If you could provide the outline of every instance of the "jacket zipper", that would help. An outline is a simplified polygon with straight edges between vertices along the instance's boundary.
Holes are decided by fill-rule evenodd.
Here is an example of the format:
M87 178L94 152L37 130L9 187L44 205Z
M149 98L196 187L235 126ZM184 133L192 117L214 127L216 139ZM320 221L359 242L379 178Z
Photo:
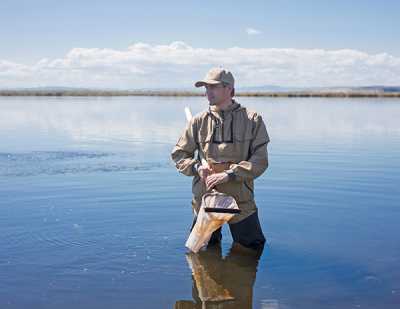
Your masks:
M224 124L225 118L224 111L222 111L222 120L223 120L221 124L222 138L222 142L225 142L224 135Z

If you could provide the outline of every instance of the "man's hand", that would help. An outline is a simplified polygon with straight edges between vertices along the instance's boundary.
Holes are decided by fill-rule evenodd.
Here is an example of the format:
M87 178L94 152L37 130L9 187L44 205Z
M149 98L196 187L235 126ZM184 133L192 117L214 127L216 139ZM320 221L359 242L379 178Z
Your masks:
M212 172L212 171L209 167L204 165L200 165L198 169L198 173L201 179L205 182L207 178Z
M224 172L220 172L222 173L218 173L210 175L206 178L206 182L207 190L208 190L219 184L227 182L229 178L228 174Z

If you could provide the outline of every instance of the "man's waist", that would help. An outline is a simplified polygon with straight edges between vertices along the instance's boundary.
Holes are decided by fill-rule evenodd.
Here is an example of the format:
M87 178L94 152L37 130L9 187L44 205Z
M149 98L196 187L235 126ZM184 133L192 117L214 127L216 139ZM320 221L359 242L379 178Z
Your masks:
M213 172L214 173L220 173L222 172L230 169L231 164L233 164L233 162L226 162L212 163L210 162L208 163L210 168Z

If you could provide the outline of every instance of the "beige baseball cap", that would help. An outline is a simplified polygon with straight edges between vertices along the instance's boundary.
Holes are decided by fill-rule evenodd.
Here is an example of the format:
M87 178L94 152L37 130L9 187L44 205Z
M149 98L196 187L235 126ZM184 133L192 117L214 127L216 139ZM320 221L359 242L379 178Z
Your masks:
M234 78L231 72L219 67L217 68L213 68L208 72L203 80L198 81L195 83L195 87L200 87L204 86L208 84L219 84L223 82L230 85L234 88Z

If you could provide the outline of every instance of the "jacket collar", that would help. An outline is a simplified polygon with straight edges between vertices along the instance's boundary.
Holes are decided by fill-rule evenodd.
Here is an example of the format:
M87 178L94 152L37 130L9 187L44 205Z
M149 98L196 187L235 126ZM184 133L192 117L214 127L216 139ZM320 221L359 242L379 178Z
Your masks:
M236 110L240 109L241 105L238 103L233 99L232 98L232 103L227 109L223 111L226 114L230 113ZM222 113L222 111L223 110L219 110L216 105L212 105L208 107L211 113L212 112L220 114Z

